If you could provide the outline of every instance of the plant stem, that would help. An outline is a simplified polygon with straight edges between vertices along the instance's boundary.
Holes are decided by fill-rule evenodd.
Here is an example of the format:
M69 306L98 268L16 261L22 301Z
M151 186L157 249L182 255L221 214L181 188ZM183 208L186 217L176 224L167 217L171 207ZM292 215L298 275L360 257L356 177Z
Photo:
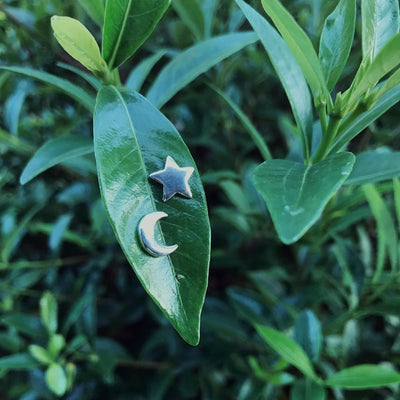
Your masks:
M339 117L331 114L325 136L323 136L322 140L315 154L312 159L313 163L316 163L323 160L329 152L330 149L337 135L339 129L340 123L343 120Z
M325 135L327 130L328 124L326 110L326 105L322 104L324 103L319 103L317 107L317 110L319 115L321 127L323 135L324 137Z

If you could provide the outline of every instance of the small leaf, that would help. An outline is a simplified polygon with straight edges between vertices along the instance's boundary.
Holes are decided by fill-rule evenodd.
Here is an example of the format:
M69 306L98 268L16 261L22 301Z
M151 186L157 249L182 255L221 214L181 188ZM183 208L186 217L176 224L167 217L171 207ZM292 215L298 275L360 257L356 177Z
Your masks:
M274 329L259 325L256 325L256 329L259 334L284 360L293 365L306 375L308 377L313 380L318 380L309 358L299 345L287 336Z
M326 400L326 393L324 387L312 381L306 379L304 380L297 380L293 386L290 393L290 400Z
M299 64L314 96L314 100L320 101L320 99L330 100L330 96L318 57L315 51L311 41L302 29L286 9L282 5L278 0L262 0L262 4L266 12L273 21L285 41Z
M328 89L332 90L339 79L349 56L353 41L355 28L356 16L356 0L341 0L333 12L327 18L325 22L320 42L319 57L324 75L327 83Z
M50 390L58 396L62 396L65 394L67 387L67 379L64 370L60 365L56 364L52 364L46 371L45 376L46 382Z
M70 223L72 218L72 214L65 214L60 217L54 224L48 241L49 248L54 251L55 251L60 247L64 234L68 227Z
M57 88L68 95L79 103L85 107L91 112L93 112L95 103L95 99L84 90L78 86L75 85L66 80L45 72L23 67L17 67L7 66L9 67L0 66L0 70L4 70L9 71L27 76L38 80L51 85Z
M330 198L337 192L350 173L355 159L354 155L350 153L340 153L329 157L323 161L310 166L287 160L269 160L258 166L253 175L253 183L264 199L269 210L279 237L284 244L290 244L300 239L311 226L317 221Z
M48 347L48 351L53 359L57 358L60 352L62 351L66 344L65 339L62 335L58 334L52 334L49 340Z
M47 291L43 295L40 300L40 313L43 324L47 328L48 332L52 333L56 332L57 328L57 321L58 307L57 302L54 296L51 292Z
M362 27L362 43L363 57L369 57L373 59L390 39L397 33L399 32L399 5L398 0L362 0L361 3Z
M199 175L195 168L195 164L187 148L173 125L153 106L144 98L135 92L110 86L102 88L99 92L94 120L95 153L102 197L109 217L117 238L126 256L144 287L184 339L192 345L198 344L200 315L207 285L210 245L210 230L204 193ZM164 168L167 156L171 156L180 167L193 167L195 170L189 181L193 195L191 199L175 196L164 203L161 184L149 179L149 174ZM153 257L147 254L140 243L137 233L139 223L143 217L156 211L165 211L169 215L156 230L156 237L160 244L164 241L164 236L168 244L178 244L178 249L169 256Z
M117 67L135 53L137 49L141 46L151 33L169 6L171 0L115 0L107 2L106 6L102 50L103 56L111 70Z
M201 74L205 72L215 65L231 55L239 51L244 47L256 41L258 37L252 32L239 32L215 37L198 43L179 54L166 65L161 71L146 96L150 102L158 108L160 108L174 96L178 92Z
M319 321L313 312L309 310L307 310L300 313L297 318L295 325L294 336L296 341L304 350L308 356L312 361L317 361L319 357L322 345L322 339L323 341L321 325Z
M388 254L393 271L398 267L397 262L398 258L397 254L398 241L398 237L395 225L393 219L389 210L383 199L375 187L371 184L363 185L363 190L377 223L378 243L378 249L376 270L372 281L378 281L383 271L387 254Z
M191 1L183 0L173 0L172 5L182 20L193 34L198 41L204 38L205 28L205 24L204 15L201 7L198 0L189 0Z
M40 346L36 345L30 345L28 348L30 353L35 359L44 364L51 364L54 360L47 350Z
M383 181L392 179L400 176L400 152L392 152L376 150L374 151L368 151L357 155L352 171L345 183L345 185L358 185Z
M69 160L73 158L92 153L93 151L93 142L91 138L75 135L77 136L64 136L53 139L51 139L42 146L37 151L27 164L22 173L20 179L20 183L25 184L41 173L56 165Z
M400 375L398 372L381 367L377 365L367 365L359 365L345 369L329 377L324 383L329 386L346 389L359 389L374 388L391 385L392 384L400 383Z
M285 42L275 29L271 26L269 22L247 4L241 0L235 0L243 12L261 41L280 80L288 97L297 124L301 133L303 154L307 157L310 151L312 136L312 123L313 119L311 99L310 93L305 78L299 65Z
M77 0L80 2L79 3L93 21L101 28L103 27L105 10L104 4L103 0Z
M83 24L77 20L69 17L53 16L51 19L51 25L57 40L66 52L88 69L98 76L104 73L106 68L105 63L100 54L100 50L95 39Z

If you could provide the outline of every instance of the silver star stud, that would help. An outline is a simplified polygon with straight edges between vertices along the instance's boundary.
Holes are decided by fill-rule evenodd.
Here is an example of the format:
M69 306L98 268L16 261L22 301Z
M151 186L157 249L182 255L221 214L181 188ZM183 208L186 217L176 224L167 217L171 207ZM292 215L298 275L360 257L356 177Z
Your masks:
M166 202L176 194L179 194L188 198L192 198L192 193L188 182L190 178L194 171L194 167L179 167L176 163L172 157L168 156L167 157L164 169L150 174L150 177L163 185L163 201Z

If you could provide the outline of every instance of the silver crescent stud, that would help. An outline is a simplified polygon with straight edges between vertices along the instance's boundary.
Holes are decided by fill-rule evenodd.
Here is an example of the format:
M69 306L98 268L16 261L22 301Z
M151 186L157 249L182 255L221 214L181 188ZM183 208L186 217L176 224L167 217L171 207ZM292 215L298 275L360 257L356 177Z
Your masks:
M174 252L178 247L178 245L167 246L160 244L156 241L155 234L155 228L158 221L163 218L169 216L164 212L153 212L143 217L139 223L138 228L138 233L140 241L144 249L151 255L157 257L166 256Z

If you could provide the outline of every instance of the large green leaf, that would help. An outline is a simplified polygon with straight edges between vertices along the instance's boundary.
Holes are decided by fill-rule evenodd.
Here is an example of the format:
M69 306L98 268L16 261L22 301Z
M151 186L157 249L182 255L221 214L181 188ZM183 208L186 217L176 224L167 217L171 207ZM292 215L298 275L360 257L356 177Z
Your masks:
M171 0L108 0L106 6L102 50L104 58L111 70L117 67L134 54L152 32L159 21L167 9Z
M310 360L304 351L297 343L287 336L276 330L262 325L256 325L257 332L282 358L300 370L305 375L313 380L318 380Z
M312 138L312 123L313 119L311 98L308 87L303 74L296 60L285 42L268 21L250 6L241 0L235 0L238 4L260 39L269 56L272 64L285 90L292 108L294 116L302 134L302 141L303 153L306 157L310 150Z
M9 71L30 77L51 85L57 88L71 97L88 109L92 113L94 109L95 100L94 97L90 95L84 90L78 86L75 85L66 80L53 75L42 71L38 71L30 68L22 67L4 66L0 66L0 69Z
M190 30L198 41L204 38L205 28L205 24L204 15L201 7L198 0L173 0L172 5L182 20Z
M315 165L307 165L287 160L268 160L257 167L253 176L254 185L263 197L269 210L279 237L285 244L290 244L298 240L318 219L321 215L324 207L329 200L339 189L350 173L355 159L354 154L345 152L333 155Z
M376 151L369 151L357 155L355 163L351 173L345 183L347 185L357 185L376 182L393 179L400 176L400 152Z
M399 31L399 4L398 0L362 0L361 4L362 24L362 44L363 56L366 57L374 58L388 41Z
M356 16L356 0L341 0L336 8L327 18L325 22L320 42L319 57L324 75L327 83L328 89L332 90L339 79L349 56L353 41L355 28Z
M209 39L199 43L191 47L179 54L166 65L159 74L146 96L156 107L160 108L168 101L179 91L191 82L197 77L224 59L239 51L244 47L256 41L258 36L252 32L239 32L220 36Z
M187 148L173 125L143 97L132 91L109 86L102 88L99 92L94 119L95 151L100 186L104 203L116 235L126 256L146 290L185 340L193 345L198 343L200 316L207 285L210 245L210 230L204 193L197 169L189 181L193 195L192 199L176 196L164 203L162 199L161 185L154 181L149 181L150 174L163 168L168 155L172 157L180 167L196 167ZM160 243L165 241L169 244L177 243L180 247L169 256L155 258L146 253L139 242L137 234L138 224L143 217L155 211L165 211L169 216L163 220L161 228L156 227L156 238Z
M319 100L325 98L328 103L330 96L318 57L309 38L287 10L286 10L278 0L262 0L262 4L266 12L270 17L283 37L300 66L313 94L315 100Z
M76 135L76 136L69 135L53 139L50 140L37 150L24 169L20 178L20 183L23 184L27 183L41 173L57 164L65 162L73 158L88 154L93 152L93 142L91 138Z
M375 365L359 365L345 369L329 377L324 383L329 386L347 389L361 389L379 387L400 383L400 375L398 372Z

